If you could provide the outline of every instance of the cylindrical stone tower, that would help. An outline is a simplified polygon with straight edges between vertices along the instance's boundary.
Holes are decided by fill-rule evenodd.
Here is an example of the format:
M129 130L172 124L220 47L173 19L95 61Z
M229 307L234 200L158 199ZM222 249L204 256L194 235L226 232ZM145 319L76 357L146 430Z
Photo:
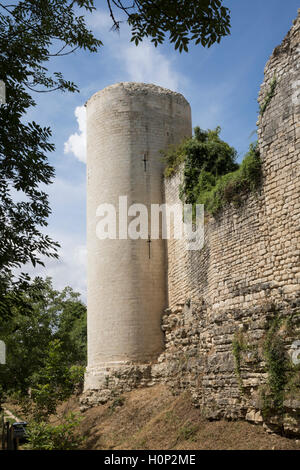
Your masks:
M128 209L132 204L144 204L150 213L151 203L164 203L163 184L163 163L160 151L192 135L190 105L182 95L154 85L135 83L119 83L94 94L87 103L87 236L88 258L88 364L85 382L85 390L103 388L103 371L124 364L142 364L156 359L163 348L163 338L160 326L161 316L167 303L165 240L140 239L134 240L124 237L124 226L120 240L118 223L119 213L119 196L127 196ZM117 239L99 239L96 234L96 227L100 217L95 214L100 204L111 204L116 208ZM134 218L129 216L128 223Z

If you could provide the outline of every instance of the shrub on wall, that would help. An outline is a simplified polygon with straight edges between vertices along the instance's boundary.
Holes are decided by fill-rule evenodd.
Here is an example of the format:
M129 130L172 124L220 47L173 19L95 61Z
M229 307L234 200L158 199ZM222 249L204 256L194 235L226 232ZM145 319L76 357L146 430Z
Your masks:
M166 163L165 176L170 177L174 175L180 166L184 163L184 175L183 182L180 188L180 197L183 202L194 204L204 204L206 212L215 214L226 204L231 202L237 206L241 203L243 195L258 188L261 181L261 163L257 144L252 144L241 165L236 163L236 150L220 139L220 126L214 130L202 131L199 127L195 127L193 138L184 140L179 146L170 148L164 155Z
M206 212L213 214L215 214L228 203L232 203L237 206L241 204L243 196L247 193L254 191L258 188L261 182L261 164L257 144L251 144L249 152L246 155L240 166L236 171L225 174L216 179L215 185L207 189L203 186L199 185L198 190L198 197L196 202L199 204L204 204Z

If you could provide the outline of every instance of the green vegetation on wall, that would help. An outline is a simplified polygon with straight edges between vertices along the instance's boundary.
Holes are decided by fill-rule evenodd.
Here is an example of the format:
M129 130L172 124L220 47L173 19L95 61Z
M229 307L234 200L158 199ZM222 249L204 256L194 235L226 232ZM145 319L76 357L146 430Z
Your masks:
M270 324L269 328L266 335L263 348L264 356L266 363L266 370L268 374L268 391L263 394L264 405L263 412L265 415L269 414L270 410L273 409L277 412L282 412L285 386L287 382L287 376L288 362L285 351L283 339L279 333L279 331L282 325L282 321L279 317L275 317Z
M263 346L263 353L266 371L268 375L267 387L264 387L262 391L263 405L263 413L266 419L270 415L274 414L281 415L284 411L284 400L295 397L299 398L300 394L300 366L292 363L286 351L285 342L286 337L292 338L297 335L299 320L299 314L285 318L280 317L275 311L275 316L270 322L265 338Z
M235 333L234 338L232 344L232 350L235 361L235 371L239 386L240 390L243 391L242 381L241 370L241 353L246 350L247 350L247 345L246 347L244 337L242 332L239 332Z
M261 116L263 116L268 106L272 99L275 94L275 92L277 84L277 79L275 75L274 76L270 84L270 86L268 92L267 92L262 104L260 105L260 109L259 111Z
M204 131L196 127L192 138L184 140L179 146L170 148L163 156L166 162L165 177L172 177L182 164L184 167L184 175L183 182L180 188L180 197L183 202L194 204L204 204L206 213L215 214L227 204L231 202L235 205L241 205L243 195L258 188L261 182L261 163L257 144L252 144L241 165L236 163L236 150L220 139L220 126L213 130Z

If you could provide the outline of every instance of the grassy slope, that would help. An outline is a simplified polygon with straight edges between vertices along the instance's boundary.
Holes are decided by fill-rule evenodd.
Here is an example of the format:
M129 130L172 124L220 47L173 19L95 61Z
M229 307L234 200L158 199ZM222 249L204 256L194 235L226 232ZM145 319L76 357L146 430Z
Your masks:
M300 441L293 440L274 435L267 434L261 426L252 425L246 422L208 422L201 415L200 410L193 407L188 392L174 398L164 386L160 385L151 388L136 390L124 395L125 399L123 406L112 409L108 404L93 408L85 412L79 430L87 436L86 448L91 449L228 449L300 449ZM78 410L78 400L74 399L62 406L60 411Z

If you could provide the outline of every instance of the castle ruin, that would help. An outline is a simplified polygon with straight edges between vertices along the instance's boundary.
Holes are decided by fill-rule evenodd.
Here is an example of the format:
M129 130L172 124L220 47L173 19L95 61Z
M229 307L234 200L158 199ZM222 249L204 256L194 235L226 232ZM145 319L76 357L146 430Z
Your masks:
M300 145L300 14L280 46L275 49L265 68L265 77L257 100L264 111L258 118L258 141L262 165L263 180L259 193L249 195L238 208L230 204L216 217L210 217L205 226L205 243L201 251L187 251L184 240L152 240L150 259L146 240L98 240L96 236L96 209L101 202L116 204L119 195L127 195L130 203L179 203L179 186L182 180L182 172L169 179L163 179L163 167L159 151L191 134L190 106L181 95L153 85L122 83L109 87L94 95L87 104L88 133L88 366L82 403L88 405L102 403L113 396L136 387L165 383L176 393L187 389L191 391L195 405L201 407L208 419L246 419L295 436L300 432L299 370L297 387L286 387L279 411L268 397L271 361L265 356L264 343L276 336L290 357L300 336L300 241L299 230L300 202L299 167ZM276 330L270 326L277 316L284 320Z

